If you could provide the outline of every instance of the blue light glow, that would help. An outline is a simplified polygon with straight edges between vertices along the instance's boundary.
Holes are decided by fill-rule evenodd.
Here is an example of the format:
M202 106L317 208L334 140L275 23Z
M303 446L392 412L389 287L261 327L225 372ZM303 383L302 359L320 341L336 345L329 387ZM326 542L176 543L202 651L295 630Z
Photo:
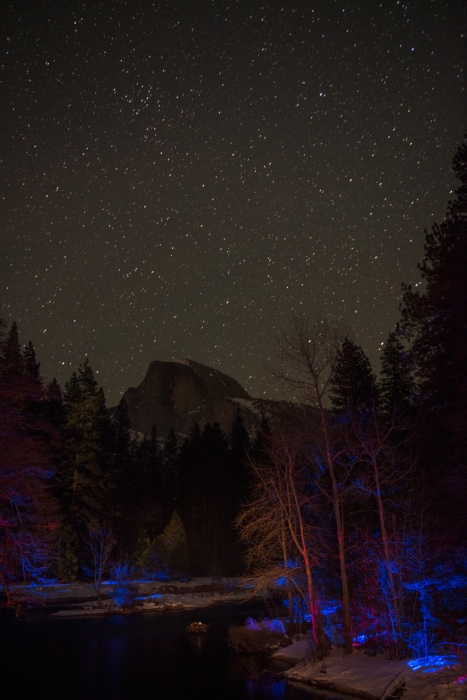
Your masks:
M249 630L258 631L266 631L279 633L284 635L286 632L285 628L281 620L277 619L264 619L257 621L254 618L248 617L245 623L245 627Z
M163 594L161 594L155 593L157 594L138 596L133 599L136 601L144 600L157 599L163 598Z
M436 672L444 668L451 668L457 664L458 662L457 658L453 655L432 655L408 661L408 666L414 671L422 670L423 673L431 673Z

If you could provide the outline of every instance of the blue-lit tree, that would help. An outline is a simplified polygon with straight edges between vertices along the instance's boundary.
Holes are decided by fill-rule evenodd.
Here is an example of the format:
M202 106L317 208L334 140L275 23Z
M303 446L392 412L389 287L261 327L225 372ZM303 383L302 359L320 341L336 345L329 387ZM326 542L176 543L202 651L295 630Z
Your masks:
M309 462L317 478L315 482L331 507L333 511L341 587L345 653L352 654L351 612L349 583L348 578L344 512L344 499L346 488L346 479L342 471L342 446L334 434L335 428L329 410L329 400L341 348L347 334L344 329L330 323L317 315L311 323L301 316L293 315L291 327L288 332L282 332L278 337L278 353L282 368L275 372L277 378L285 382L288 387L294 389L308 409L302 413L300 422L303 434L308 444L308 454Z
M97 595L97 604L100 609L102 606L102 587L104 579L111 567L111 557L115 542L113 533L109 525L94 520L87 523L85 540L90 566L87 570L88 575L95 590Z

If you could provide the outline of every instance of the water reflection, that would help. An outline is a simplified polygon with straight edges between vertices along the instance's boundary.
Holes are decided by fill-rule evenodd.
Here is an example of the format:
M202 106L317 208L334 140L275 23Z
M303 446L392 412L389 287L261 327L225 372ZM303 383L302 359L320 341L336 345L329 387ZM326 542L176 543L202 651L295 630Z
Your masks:
M2 697L14 700L43 696L51 700L100 700L107 698L115 700L184 700L197 695L207 700L321 700L326 697L303 686L295 686L276 676L285 666L272 665L266 655L233 655L227 644L228 626L242 624L247 616L261 614L262 610L250 604L241 607L236 604L202 610L203 623L209 624L208 634L190 634L186 632L187 625L200 618L200 611L189 611L79 619L43 618L32 623L3 618L0 622L4 634L0 635L0 657L2 661ZM328 695L328 700L335 699L337 695Z
M265 678L248 679L245 683L246 684L247 696L250 700L281 700L286 697L286 682L283 680L275 680L274 677Z
M231 657L229 665L229 676L232 680L240 678L245 689L245 696L250 700L339 700L343 696L332 694L325 694L300 684L291 684L280 677L281 673L290 667L286 662L270 658L267 654L239 654Z
M188 640L191 648L197 652L195 653L201 654L205 648L207 636L206 634L188 634Z

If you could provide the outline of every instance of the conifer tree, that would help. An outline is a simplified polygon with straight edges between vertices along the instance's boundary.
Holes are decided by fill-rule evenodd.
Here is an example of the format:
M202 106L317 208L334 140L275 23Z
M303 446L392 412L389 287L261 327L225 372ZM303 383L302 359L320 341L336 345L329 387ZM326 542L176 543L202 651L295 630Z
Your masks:
M152 491L157 487L159 489L163 482L163 456L159 441L157 429L155 425L153 425L149 436L145 435L142 441L136 442L134 451L135 457L135 477L139 484L140 488Z
M235 549L236 541L233 524L236 513L231 511L235 501L236 475L232 467L227 439L218 423L211 424L207 422L202 433L197 423L180 448L179 506L181 516L186 526L191 560L192 572L200 575L213 574L218 575L235 567L238 559Z
M123 396L117 407L113 418L112 425L114 431L115 447L115 465L117 470L124 471L129 469L130 465L131 433L130 434L131 427L128 412L128 406Z
M242 504L246 501L249 488L249 464L251 449L250 437L245 427L241 413L237 410L228 439L230 448L230 471L229 476L230 484L227 488L231 495L227 498L226 511L228 522L235 522L239 515ZM231 527L227 527L226 536L231 556L227 558L227 567L236 573L241 571L244 558L244 546L240 542L240 538L235 535Z
M169 431L165 440L162 452L162 458L164 466L165 478L170 478L169 475L175 471L175 467L178 451L178 443L176 435L172 428Z
M177 436L171 427L168 433L163 446L160 458L161 460L161 478L164 489L165 497L165 502L169 510L169 513L173 511L178 500L179 490L179 452Z
M231 451L236 462L246 458L250 445L250 440L248 432L245 427L241 413L237 410L228 439Z
M85 519L96 518L105 513L109 514L109 491L114 485L108 468L111 450L111 428L109 415L106 408L103 390L98 386L87 358L66 385L64 398L65 408L65 441L68 466L67 488L75 515Z
M272 432L271 427L268 420L263 412L258 426L256 431L256 435L251 448L251 455L253 459L260 459L265 457L264 450L264 444L268 441L270 437Z
M387 413L409 414L413 407L415 388L415 384L408 360L408 355L396 333L391 331L384 346L381 358L381 367L379 387L379 394L382 409Z
M0 579L8 595L9 583L19 577L24 580L32 579L45 573L50 565L52 534L56 528L57 505L50 488L55 467L54 458L56 434L43 409L45 394L40 374L33 371L19 344L17 324L13 323L7 337L0 339L0 569Z
M27 374L28 374L37 380L41 380L40 373L40 364L36 360L36 356L35 349L33 344L30 340L23 352L23 356L25 361L25 370Z
M425 465L431 464L432 474L448 474L452 484L457 480L456 492L460 492L461 484L467 490L465 470L467 447L467 347L467 146L464 142L459 148L453 162L454 171L460 182L455 201L449 202L446 216L441 224L434 224L430 232L425 232L424 258L419 267L424 286L420 292L405 284L400 329L411 343L410 358L414 366L420 391L419 440Z
M64 419L63 397L61 389L56 379L55 378L46 386L46 412L53 426L58 429L63 427Z
M455 399L459 394L458 389L466 382L467 333L467 277L465 273L467 256L467 146L463 143L454 159L454 169L462 185L457 191L457 199L449 204L446 217L441 224L434 224L430 232L425 233L424 259L418 266L425 284L424 292L414 291L406 285L403 299L401 329L412 343L411 356L416 367L422 393L422 401L429 403L431 410L452 410Z
M158 559L159 565L161 569L171 573L186 573L188 565L188 552L187 537L185 529L181 519L175 510L170 520L162 534L157 537L154 544L153 550Z
M373 374L370 362L363 350L349 339L345 338L337 353L336 361L331 380L331 400L333 409L338 413L356 415L369 410L375 405L377 396L375 375Z
M206 575L207 570L208 551L209 549L205 530L207 513L211 506L209 500L209 489L207 471L207 464L204 459L203 442L199 425L196 421L189 434L182 442L179 453L179 461L178 498L177 505L186 528L190 554L190 565L193 573Z
M7 337L5 341L2 345L2 376L3 378L22 375L24 372L24 365L18 335L18 330L16 322L13 322Z

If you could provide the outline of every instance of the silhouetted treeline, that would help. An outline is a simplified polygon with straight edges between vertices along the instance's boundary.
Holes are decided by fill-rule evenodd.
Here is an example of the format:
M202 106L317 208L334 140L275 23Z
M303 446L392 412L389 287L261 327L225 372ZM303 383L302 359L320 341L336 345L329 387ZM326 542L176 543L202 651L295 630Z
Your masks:
M55 576L64 581L86 576L90 571L92 555L89 544L90 532L106 532L112 546L112 561L148 575L189 574L234 575L243 567L238 535L233 525L247 488L245 461L248 456L249 438L240 414L235 417L230 435L224 435L217 423L205 425L202 431L196 423L190 436L178 439L172 430L163 440L154 426L151 434L139 439L132 433L126 404L123 398L111 416L87 359L72 376L62 392L55 379L48 387L44 385L32 343L22 348L19 343L17 327L15 323L3 338L0 369L1 451L1 541L0 580L7 586L10 581ZM178 512L186 541L188 555L169 571L174 562L159 539L173 517Z

